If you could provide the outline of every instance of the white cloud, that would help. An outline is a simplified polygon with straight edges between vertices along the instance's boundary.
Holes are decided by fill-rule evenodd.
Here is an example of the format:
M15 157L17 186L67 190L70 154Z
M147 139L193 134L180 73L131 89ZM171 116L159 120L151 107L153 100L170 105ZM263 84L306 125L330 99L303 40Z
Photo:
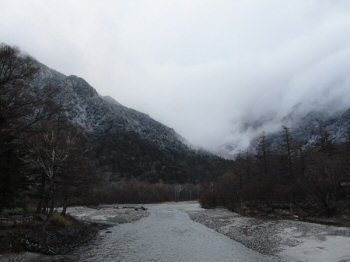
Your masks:
M304 109L326 107L335 99L339 108L349 106L350 93L348 68L350 68L350 2L345 0L189 0L152 0L148 1L134 0L115 1L111 0L30 0L26 1L14 0L8 1L0 0L1 11L0 22L0 33L1 41L17 45L44 63L66 74L74 74L84 77L102 94L108 94L126 105L143 111L172 127L194 144L216 150L223 144L246 144L250 137L263 129L269 130L278 127L278 120L287 114L297 103L302 103ZM268 116L273 116L273 120L258 130L241 130L244 125Z

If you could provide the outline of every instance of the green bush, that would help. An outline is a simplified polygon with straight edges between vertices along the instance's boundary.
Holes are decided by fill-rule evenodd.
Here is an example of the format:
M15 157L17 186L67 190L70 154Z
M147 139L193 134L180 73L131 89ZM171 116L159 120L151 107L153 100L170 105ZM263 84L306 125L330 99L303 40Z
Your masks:
M58 213L54 213L50 219L50 223L57 226L67 227L72 225L73 224L72 220L68 217L62 215Z

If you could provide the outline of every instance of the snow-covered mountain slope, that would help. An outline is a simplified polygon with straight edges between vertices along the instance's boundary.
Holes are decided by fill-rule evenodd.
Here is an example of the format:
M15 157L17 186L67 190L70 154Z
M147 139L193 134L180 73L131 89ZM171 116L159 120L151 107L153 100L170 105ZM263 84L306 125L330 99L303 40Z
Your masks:
M109 96L105 96L103 99L108 102L116 116L121 117L127 121L128 128L139 134L143 137L156 144L163 147L181 148L182 150L186 150L188 143L178 134L172 129L156 121L146 114L142 113L130 108L128 108L122 105Z
M122 130L139 134L143 138L161 147L183 150L189 149L185 140L172 129L162 124L145 114L124 106L119 103L112 98L108 96L103 97L98 94L95 89L88 84L84 79L76 76L66 76L51 69L44 65L41 65L37 76L34 81L35 86L39 87L50 86L59 87L58 103L63 104L68 110L68 116L72 122L77 124L90 133L97 134L102 134L116 130Z
M297 117L293 114L286 116L280 124L280 130L266 134L269 139L272 149L278 149L282 142L283 137L282 132L282 126L290 127L291 137L295 142L299 141L306 145L312 145L316 143L320 135L320 127L325 128L329 133L334 142L338 143L342 143L346 142L348 134L350 130L350 108L346 110L335 112L328 112L323 110L310 112L302 114L298 113ZM256 139L252 141L252 147L253 149Z
M228 162L207 152L200 152L191 148L185 140L172 129L164 125L145 114L124 106L110 97L103 97L83 79L76 76L66 76L41 64L40 69L33 81L33 87L41 89L53 88L59 90L54 100L58 104L63 105L67 110L67 118L73 123L81 127L88 135L94 147L98 168L112 179L123 177L139 177L146 180L159 181L181 182L198 180L208 175L219 174Z
M310 112L299 121L293 128L293 133L296 139L302 140L312 143L318 137L319 133L319 128L322 124L330 134L334 140L336 142L340 143L345 142L350 125L350 109L330 115L324 112Z

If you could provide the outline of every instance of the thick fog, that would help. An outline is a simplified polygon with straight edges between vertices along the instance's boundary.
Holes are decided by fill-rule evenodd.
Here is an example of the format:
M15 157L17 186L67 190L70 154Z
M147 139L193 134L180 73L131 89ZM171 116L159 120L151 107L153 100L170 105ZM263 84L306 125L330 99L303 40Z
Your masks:
M346 0L152 0L102 0L14 0L8 1L0 0L1 13L0 20L0 41L16 45L49 66L68 75L73 74L83 77L103 95L110 95L124 105L140 110L173 128L194 145L215 151L222 150L223 145L245 147L251 138L263 131L273 131L280 127L281 119L293 112L294 117L310 110L323 110L334 112L350 106L350 1Z

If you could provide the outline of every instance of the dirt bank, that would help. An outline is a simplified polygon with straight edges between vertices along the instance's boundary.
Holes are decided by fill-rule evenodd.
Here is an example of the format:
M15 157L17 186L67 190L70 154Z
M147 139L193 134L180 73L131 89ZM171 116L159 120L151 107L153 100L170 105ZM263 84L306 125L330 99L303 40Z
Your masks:
M96 224L83 222L77 220L71 217L66 218L67 225L63 225L52 222L48 224L45 230L43 230L44 226L44 222L38 221L33 221L27 224L8 227L2 227L0 230L0 254L25 252L26 251L50 255L65 254L82 244L85 243L94 237L100 226Z

